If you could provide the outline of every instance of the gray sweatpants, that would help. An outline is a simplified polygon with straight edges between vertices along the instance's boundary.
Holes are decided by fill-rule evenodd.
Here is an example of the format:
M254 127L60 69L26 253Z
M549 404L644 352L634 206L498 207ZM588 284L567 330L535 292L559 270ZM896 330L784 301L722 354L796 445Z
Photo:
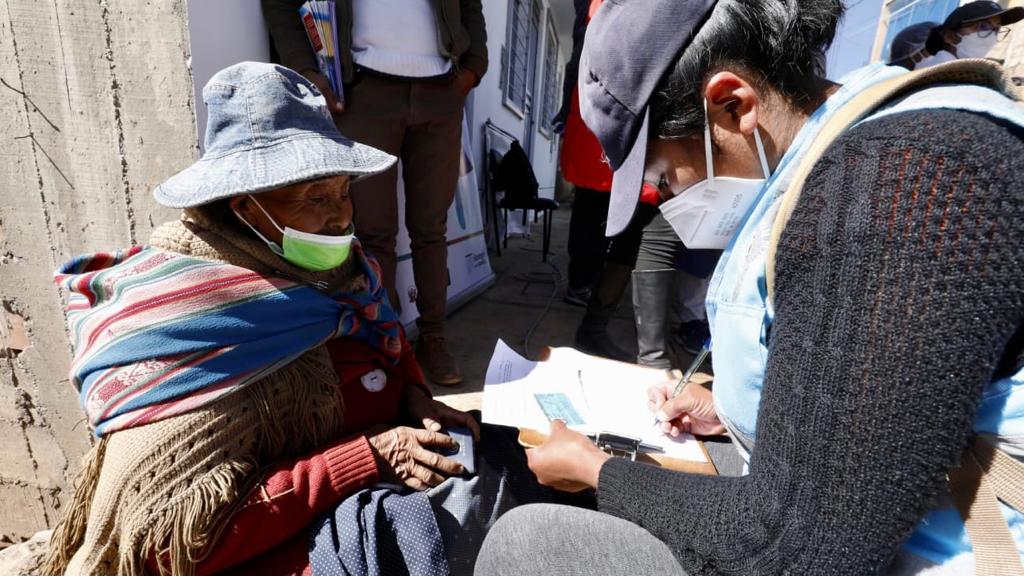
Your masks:
M549 504L535 504L512 509L492 528L477 558L475 572L476 576L517 576L527 574L533 576L634 576L638 575L687 576L667 546L641 527L616 517L585 509Z
M552 504L533 504L511 510L493 526L479 553L474 574L478 576L635 576L639 575L686 576L685 570L680 566L667 546L638 525L610 515L584 509ZM888 576L960 576L974 573L971 562L947 566L937 566L922 558L902 551L887 571Z

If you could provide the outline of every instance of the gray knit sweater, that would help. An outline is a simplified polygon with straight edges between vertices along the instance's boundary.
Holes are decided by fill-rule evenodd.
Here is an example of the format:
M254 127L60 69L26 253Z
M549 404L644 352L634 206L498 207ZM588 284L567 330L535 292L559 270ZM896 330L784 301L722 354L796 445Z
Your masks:
M1024 144L1017 130L973 113L934 110L906 113L864 123L839 138L815 168L780 242L776 281L776 317L769 339L769 355L750 474L741 478L707 477L682 474L611 458L601 469L598 497L600 510L636 522L667 543L689 574L869 574L883 571L945 486L945 475L955 467L971 433L971 425L984 385L1017 363L1024 305Z

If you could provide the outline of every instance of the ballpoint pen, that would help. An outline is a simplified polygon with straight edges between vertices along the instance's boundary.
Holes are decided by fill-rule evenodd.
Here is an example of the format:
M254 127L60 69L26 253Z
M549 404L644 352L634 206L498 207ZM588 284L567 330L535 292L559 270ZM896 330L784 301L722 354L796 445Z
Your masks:
M695 357L693 361L677 382L670 397L665 401L670 401L680 394L685 387L689 382L694 374L701 366L708 356L711 350L711 340L709 336L705 341L701 349ZM660 421L656 415L654 425L658 425Z

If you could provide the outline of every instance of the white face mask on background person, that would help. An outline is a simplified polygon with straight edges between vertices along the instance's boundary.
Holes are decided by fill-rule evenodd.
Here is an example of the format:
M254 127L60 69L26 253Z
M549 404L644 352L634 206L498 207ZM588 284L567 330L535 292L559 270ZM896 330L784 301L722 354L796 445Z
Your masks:
M983 38L978 31L961 37L960 43L956 45L956 52L957 58L985 58L998 41L998 34L990 32Z
M687 248L692 249L724 249L732 238L741 222L756 200L770 175L770 171L759 132L755 126L754 138L764 178L756 179L729 177L716 177L714 173L710 127L705 99L705 123L704 138L707 173L707 179L697 182L660 206L660 211Z

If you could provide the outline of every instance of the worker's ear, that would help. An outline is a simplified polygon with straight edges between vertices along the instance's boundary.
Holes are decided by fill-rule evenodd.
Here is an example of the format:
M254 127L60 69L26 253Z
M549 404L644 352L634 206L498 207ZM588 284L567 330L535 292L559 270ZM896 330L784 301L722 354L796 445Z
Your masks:
M751 136L757 126L761 109L759 95L755 87L745 78L728 70L714 74L708 81L704 91L707 107L708 119L712 126L712 132L716 128L723 129L729 132L739 132L746 136Z

